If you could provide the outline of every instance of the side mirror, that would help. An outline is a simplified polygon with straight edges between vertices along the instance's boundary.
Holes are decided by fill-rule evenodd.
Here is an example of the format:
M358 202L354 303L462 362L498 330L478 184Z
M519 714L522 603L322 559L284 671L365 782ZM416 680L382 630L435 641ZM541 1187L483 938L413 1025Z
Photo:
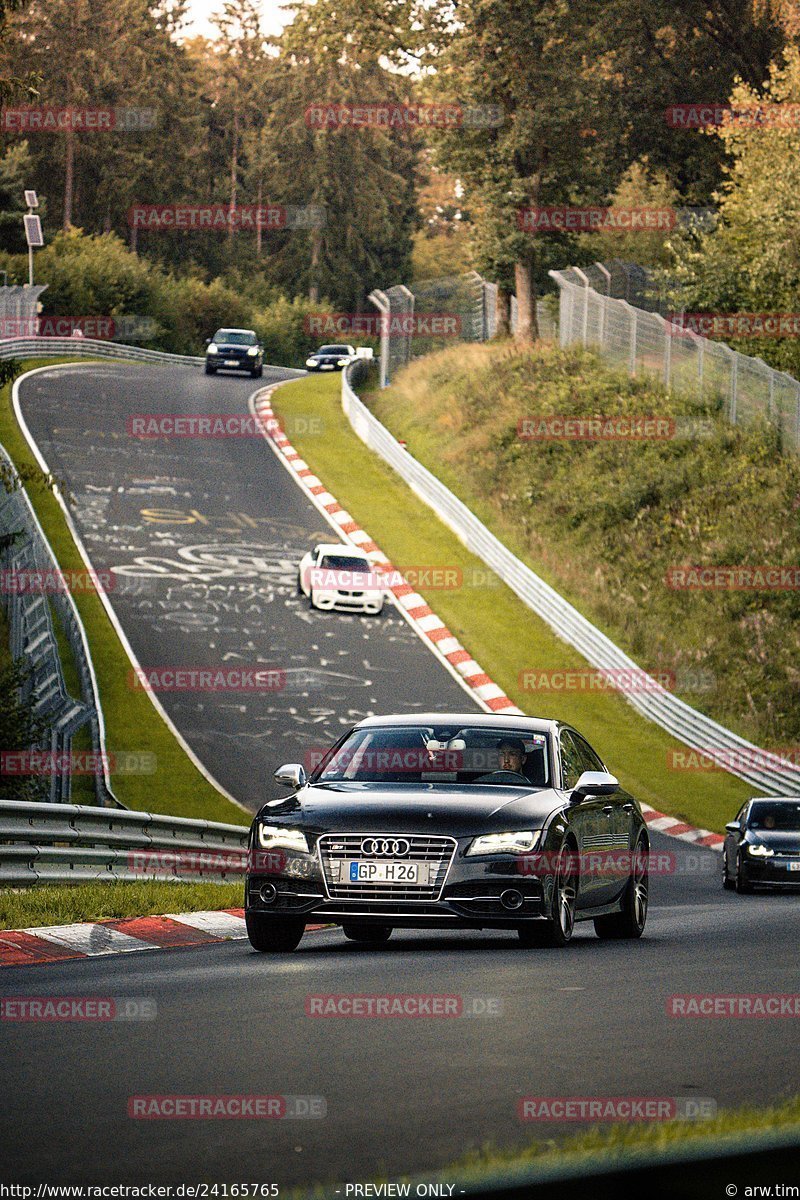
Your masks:
M727 832L732 834L737 833L741 831L741 826L738 821L734 820L735 821L728 822L725 827Z
M275 771L273 776L276 782L283 785L291 787L295 791L301 789L306 785L307 779L306 773L304 767L299 764L284 764Z
M205 339L205 345L208 346L211 344L212 339L208 338L210 339Z
M611 795L619 789L619 781L609 773L601 771L585 771L580 776L571 796L571 803L577 803L589 797Z

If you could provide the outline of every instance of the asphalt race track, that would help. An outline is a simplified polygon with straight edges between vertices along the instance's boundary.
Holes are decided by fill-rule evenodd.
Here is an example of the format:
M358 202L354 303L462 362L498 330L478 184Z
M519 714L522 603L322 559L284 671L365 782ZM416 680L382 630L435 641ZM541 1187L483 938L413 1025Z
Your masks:
M298 560L317 541L339 539L283 467L262 437L137 439L127 432L128 419L138 414L211 413L249 417L246 398L257 388L288 374L268 367L259 382L232 374L206 378L201 368L165 368L105 364L44 371L23 382L20 392L23 415L53 474L66 480L75 499L74 518L97 572L114 571L109 599L144 670L176 667L253 668L268 664L285 673L285 687L270 692L159 692L159 699L196 754L222 786L253 811L268 797L281 794L271 779L276 766L330 745L348 726L372 712L472 709L469 693L437 662L392 603L378 617L313 611L295 588Z
M796 993L800 908L796 896L736 896L720 888L720 855L654 833L652 849L672 856L670 870L652 877L650 919L641 942L602 943L583 925L567 950L523 950L513 934L399 932L377 950L348 943L337 929L308 933L295 954L275 959L253 953L246 941L3 970L3 994L146 998L156 1003L154 1019L123 1023L0 1023L0 1084L13 1103L0 1118L0 1177L18 1182L97 1182L272 1181L285 1186L434 1171L488 1141L508 1147L564 1132L564 1125L521 1123L516 1108L522 1097L653 1097L703 1105L766 1104L798 1091L800 1043L789 1019L678 1018L667 1014L670 995ZM143 665L209 663L230 653L291 666L321 682L317 688L263 698L162 696L175 722L215 776L252 807L273 767L369 710L468 707L468 698L402 620L388 608L381 619L312 614L295 593L293 569L301 553L325 528L266 445L258 440L135 443L124 434L126 414L151 411L245 411L251 382L191 372L102 366L41 374L23 385L23 410L52 471L67 477L77 498L77 520L97 567L134 565L141 572L121 576L111 601ZM326 1115L317 1119L140 1121L127 1116L130 1096L177 1094L313 1096L324 1098ZM323 1018L306 1015L309 998L341 993L456 995L493 1015L449 1018ZM223 576L220 583L181 574L180 563L203 564L207 546L241 573L250 559L270 566L263 576ZM235 531L230 512L248 515L258 526ZM164 522L164 509L196 517L182 524Z

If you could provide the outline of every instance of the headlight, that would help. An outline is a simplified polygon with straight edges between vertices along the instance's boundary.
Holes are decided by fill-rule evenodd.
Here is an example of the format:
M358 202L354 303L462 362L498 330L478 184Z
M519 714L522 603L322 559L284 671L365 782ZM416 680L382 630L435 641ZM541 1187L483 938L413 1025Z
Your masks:
M256 346L248 348L247 352L248 356L254 357L258 355L260 349Z
M317 365L317 360L313 358L306 359L306 367L312 367Z
M340 368L349 365L349 358L345 358L338 360L337 364Z
M467 856L477 855L510 854L526 853L531 851L537 846L541 834L541 830L518 832L516 831L483 835L474 839L466 851Z
M756 843L749 845L748 849L749 855L757 857L768 857L774 855L774 851L772 848L760 843Z
M306 853L310 852L305 834L299 829L285 828L259 824L258 829L258 840L261 847L265 849L276 849L281 848Z
M218 348L215 344L211 343L207 348L207 354L218 354Z

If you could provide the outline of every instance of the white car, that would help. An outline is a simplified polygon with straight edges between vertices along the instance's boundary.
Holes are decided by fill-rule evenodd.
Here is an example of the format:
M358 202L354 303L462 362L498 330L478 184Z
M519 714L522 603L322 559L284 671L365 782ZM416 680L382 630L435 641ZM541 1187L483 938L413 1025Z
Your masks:
M298 569L297 592L308 597L311 607L327 611L336 609L377 615L382 611L386 595L386 588L365 551L339 543L321 543L303 556Z

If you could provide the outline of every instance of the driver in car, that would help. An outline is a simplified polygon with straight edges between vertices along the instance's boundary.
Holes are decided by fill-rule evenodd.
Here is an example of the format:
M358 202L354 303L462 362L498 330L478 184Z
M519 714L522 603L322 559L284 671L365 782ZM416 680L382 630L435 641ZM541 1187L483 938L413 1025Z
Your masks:
M499 770L514 772L520 774L524 774L523 768L526 756L524 744L521 739L510 737L501 741L498 746Z

